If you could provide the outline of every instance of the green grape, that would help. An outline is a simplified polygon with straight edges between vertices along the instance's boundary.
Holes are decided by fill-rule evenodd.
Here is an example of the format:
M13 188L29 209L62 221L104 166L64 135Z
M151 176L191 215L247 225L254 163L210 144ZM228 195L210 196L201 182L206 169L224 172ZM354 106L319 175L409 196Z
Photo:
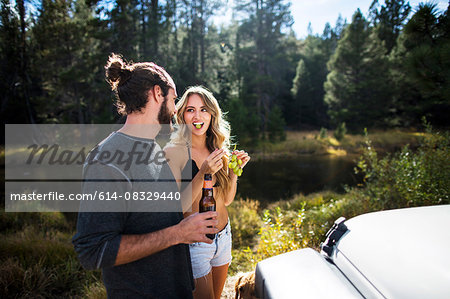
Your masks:
M236 154L232 154L230 160L232 162L229 162L228 167L233 170L233 171L237 176L241 176L243 172L243 170L241 167L241 166L243 163L242 159L237 158L237 156ZM236 144L235 146L233 151L237 150L236 149Z
M197 124L194 126L198 129L202 128L201 127L201 124Z
M235 164L237 165L233 168L234 173L237 174L237 172L238 172L240 168L239 165Z

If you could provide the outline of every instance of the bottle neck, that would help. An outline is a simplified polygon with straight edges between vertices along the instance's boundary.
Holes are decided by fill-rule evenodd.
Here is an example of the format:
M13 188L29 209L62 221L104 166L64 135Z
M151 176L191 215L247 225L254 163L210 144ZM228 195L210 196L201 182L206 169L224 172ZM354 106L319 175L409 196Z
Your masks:
M203 189L212 189L213 187L212 180L204 180L203 185Z

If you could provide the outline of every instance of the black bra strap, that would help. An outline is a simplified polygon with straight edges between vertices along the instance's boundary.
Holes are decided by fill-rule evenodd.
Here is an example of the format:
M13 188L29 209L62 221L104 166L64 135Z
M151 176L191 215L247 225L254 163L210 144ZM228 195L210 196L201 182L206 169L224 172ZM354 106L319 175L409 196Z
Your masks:
M187 147L188 154L189 160L192 160L191 155L191 151L190 147L188 143L186 143Z

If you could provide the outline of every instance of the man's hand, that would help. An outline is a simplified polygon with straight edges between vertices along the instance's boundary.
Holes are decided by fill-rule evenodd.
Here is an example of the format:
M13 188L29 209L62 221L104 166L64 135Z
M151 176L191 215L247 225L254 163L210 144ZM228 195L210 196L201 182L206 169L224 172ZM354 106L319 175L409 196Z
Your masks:
M206 212L204 213L196 213L184 219L179 223L175 225L152 233L132 235L122 235L118 252L116 258L115 265L119 265L132 262L170 247L182 243L191 243L198 242L213 243L205 234L215 234L219 230L214 227L218 225L217 212Z
M205 234L214 234L218 233L218 229L216 227L218 224L217 216L217 212L213 212L209 212L201 213L196 213L189 216L182 220L177 226L177 230L179 238L179 242L188 244L198 242L203 242L211 244L213 240L209 239Z

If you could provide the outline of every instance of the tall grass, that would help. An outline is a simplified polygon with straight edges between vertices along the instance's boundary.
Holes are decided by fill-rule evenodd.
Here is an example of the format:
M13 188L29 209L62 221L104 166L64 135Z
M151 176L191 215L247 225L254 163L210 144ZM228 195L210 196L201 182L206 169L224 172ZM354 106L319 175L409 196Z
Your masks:
M0 298L56 298L79 297L88 298L87 286L100 283L100 271L87 272L82 268L77 259L71 243L71 238L74 232L73 222L61 213L6 213L1 210L0 215L1 238L0 245Z

